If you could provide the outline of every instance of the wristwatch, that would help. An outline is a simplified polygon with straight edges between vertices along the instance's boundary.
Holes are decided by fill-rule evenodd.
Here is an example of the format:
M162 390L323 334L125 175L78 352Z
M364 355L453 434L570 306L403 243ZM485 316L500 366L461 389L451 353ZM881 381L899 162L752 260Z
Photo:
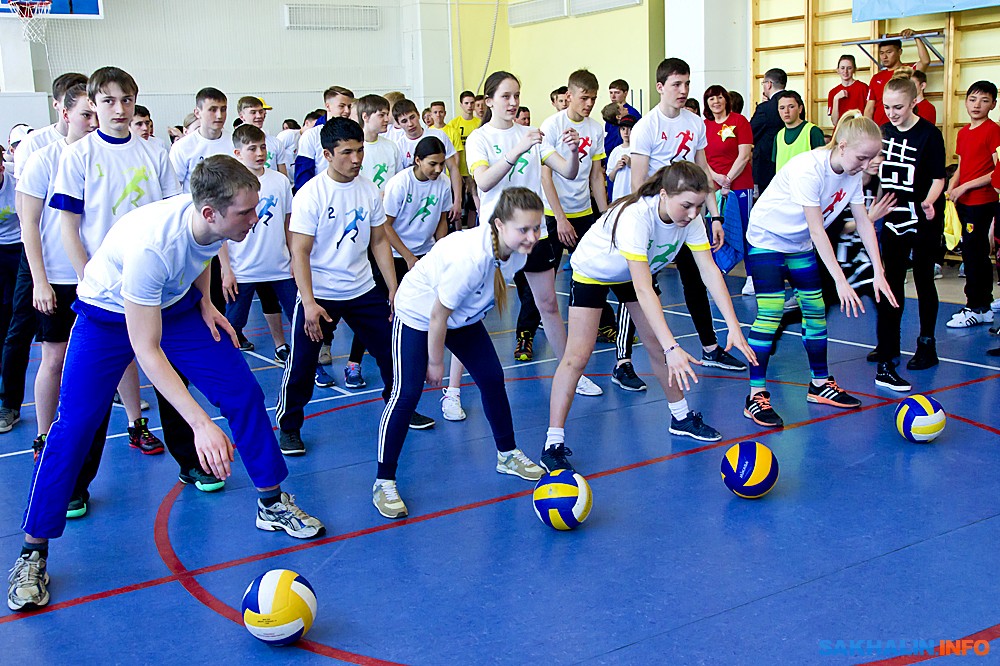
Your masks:
M719 221L723 223L724 219L722 216L712 216L709 218L711 222Z

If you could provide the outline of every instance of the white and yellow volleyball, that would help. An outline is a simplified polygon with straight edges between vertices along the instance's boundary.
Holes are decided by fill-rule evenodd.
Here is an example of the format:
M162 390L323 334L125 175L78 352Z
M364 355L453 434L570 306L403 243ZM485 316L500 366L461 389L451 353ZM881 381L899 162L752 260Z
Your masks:
M592 494L588 483L581 475L567 469L558 469L540 478L533 493L533 504L536 514L543 523L558 530L572 530L585 521L591 511L592 503Z
M895 421L898 432L908 441L915 443L928 443L937 438L943 431L946 425L947 417L941 405L935 399L919 394L908 397L898 405L895 414Z
M254 637L270 645L278 646L291 644L303 637L309 630L315 620L317 603L313 588L305 578L293 571L281 569L276 569L267 572L256 578L247 589L243 597L242 612L245 626Z

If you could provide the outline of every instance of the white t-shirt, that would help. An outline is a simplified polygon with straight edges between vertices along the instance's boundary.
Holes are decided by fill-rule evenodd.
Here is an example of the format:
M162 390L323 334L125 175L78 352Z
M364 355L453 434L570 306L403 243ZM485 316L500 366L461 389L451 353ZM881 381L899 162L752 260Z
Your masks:
M384 206L386 215L395 218L392 227L406 247L417 257L427 254L435 242L434 235L443 214L450 210L452 203L452 194L450 184L442 174L435 180L418 181L412 167L393 176L386 185L384 196ZM393 250L394 257L400 257L399 253Z
M50 284L69 285L77 284L78 278L62 243L61 230L61 212L47 205L54 193L55 181L61 156L67 146L66 140L62 139L32 153L22 171L23 177L18 181L17 191L42 201L43 205L39 222L39 227L43 261L47 278Z
M831 151L826 148L818 148L794 157L778 173L752 208L748 225L747 240L754 247L783 253L806 252L813 247L803 207L820 207L824 218L824 227L828 227L849 204L863 204L862 172L855 175L835 173L830 164Z
M360 175L373 182L380 191L384 189L388 181L396 174L401 171L399 148L397 144L380 136L373 142L365 142L363 163Z
M474 174L477 168L484 166L488 167L498 161L504 161L503 155L514 147L531 128L516 124L507 129L499 129L487 123L472 131L467 139L465 151L469 173ZM493 211L504 189L518 186L530 189L542 196L541 180L542 146L538 144L520 156L505 177L489 191L478 189L480 197L480 221L491 220ZM541 237L547 238L546 226L543 218Z
M222 240L206 245L199 245L195 240L191 226L195 209L189 194L153 203L131 212L109 232L103 244L87 264L77 291L78 297L86 303L113 312L124 313L125 300L141 305L167 307L177 302L187 293L221 247Z
M21 241L20 224L15 205L15 192L17 188L17 181L14 176L9 173L5 173L0 176L4 180L0 186L0 244L15 244Z
M564 110L544 120L540 128L544 136L542 154L544 159L557 152L566 159L578 159L579 169L576 179L570 180L553 171L553 180L560 203L568 218L579 217L592 213L590 183L590 176L593 163L606 157L604 146L604 127L588 116L578 123L568 118L568 111ZM581 138L579 148L575 155L569 146L562 141L562 134L569 128L575 129ZM543 189L543 199L546 215L554 215Z
M232 269L238 283L251 283L283 280L291 277L291 262L285 234L285 217L291 213L292 203L291 183L285 176L272 169L265 169L259 179L261 186L257 208L258 221L243 242L226 241Z
M704 221L700 216L684 226L663 222L658 213L659 195L642 198L635 203L623 208L619 205L609 209L583 236L571 256L573 279L580 283L599 284L614 284L628 282L632 280L627 261L648 261L651 273L655 274L672 262L684 243L694 251L709 251L710 247ZM612 244L612 232L617 218L617 226Z
M631 166L628 164L617 171L614 178L612 188L612 202L631 193ZM614 166L624 155L631 155L631 145L627 146L620 144L613 149L608 159L608 173L610 173Z
M453 311L447 322L447 329L461 328L480 322L495 304L494 287L495 268L490 225L482 224L474 228L450 234L438 242L404 277L399 286L394 303L395 314L410 328L423 331L428 331L431 311L436 299ZM514 273L525 267L526 255L515 253L500 266L506 282L512 281Z
M400 170L410 167L414 161L414 155L417 144L423 139L429 136L437 137L445 147L445 156L447 160L456 154L456 150L451 141L442 130L432 128L428 128L423 130L422 134L417 139L409 139L404 132L398 135L396 140L400 153Z
M299 143L297 157L313 159L316 176L325 171L328 163L324 157L320 134L324 125L320 124L313 127L305 131L301 136Z
M371 227L381 226L386 220L379 190L368 179L356 178L348 184L334 181L325 170L300 188L293 200L290 231L314 237L314 244L310 255L314 298L328 300L348 300L362 295L374 288L372 269L367 256Z
M166 152L158 149L141 139L132 136L124 143L109 143L98 129L65 148L60 161L54 189L55 196L61 195L84 202L80 225L81 240L89 256L93 256L113 225L128 212L147 204L179 194L180 188Z
M697 150L704 150L707 145L707 136L704 122L701 117L687 110L682 109L676 118L667 118L657 106L639 120L632 129L630 140L633 155L649 156L649 173L644 175L644 180L664 166L679 160L694 161Z
M398 144L398 140L405 135L405 131L401 128L397 127L390 122L386 132L380 135L381 137Z
M14 177L18 179L22 176L22 171L28 159L32 153L52 143L65 138L65 135L59 132L56 123L42 128L36 129L28 134L28 136L19 143L14 153Z
M235 154L231 135L225 132L217 139L211 140L203 137L199 131L195 131L177 140L171 147L169 155L171 164L182 187L183 192L190 193L190 177L193 170L198 163L208 157L215 155L226 155L231 157Z
M293 162L298 150L298 146L302 131L294 129L286 129L278 133L275 137L281 145L283 150L290 156Z
M276 137L266 134L265 143L267 154L265 164L265 168L274 170L276 171L279 165L285 164L286 168L294 163L294 158L286 149L284 145Z

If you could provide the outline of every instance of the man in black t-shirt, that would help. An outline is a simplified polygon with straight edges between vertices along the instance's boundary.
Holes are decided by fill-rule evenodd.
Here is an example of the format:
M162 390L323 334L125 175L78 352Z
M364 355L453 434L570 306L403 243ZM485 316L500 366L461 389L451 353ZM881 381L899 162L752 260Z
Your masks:
M934 280L934 266L943 226L945 171L945 149L942 134L935 126L914 114L917 92L910 78L891 79L885 86L882 103L890 122L882 126L884 160L878 169L882 192L895 194L897 204L885 217L880 239L886 279L900 307L895 309L884 299L877 304L877 346L874 359L878 362L875 385L897 391L909 391L912 386L895 371L895 359L900 353L900 327L904 304L904 284L908 260L912 252L913 277L918 299L920 327L916 353L906 365L911 370L926 369L937 364L934 334L939 302Z

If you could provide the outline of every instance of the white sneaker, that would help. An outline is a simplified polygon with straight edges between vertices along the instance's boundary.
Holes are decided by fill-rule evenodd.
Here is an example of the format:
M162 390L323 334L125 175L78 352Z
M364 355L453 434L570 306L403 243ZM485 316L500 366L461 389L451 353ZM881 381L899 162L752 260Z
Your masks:
M750 296L755 295L755 291L752 277L748 276L744 285L741 291L741 295Z
M576 388L575 393L586 396L598 396L603 394L603 390L586 376L581 375Z
M498 451L496 469L498 473L514 475L529 481L537 481L544 475L544 470L539 466L528 458L520 449L516 448L511 451L502 453Z
M974 326L985 323L992 323L994 319L992 310L988 310L984 312L978 312L970 308L965 307L953 315L951 319L945 325L950 328L965 328Z
M451 396L444 392L441 401L441 406L443 418L449 421L460 421L465 420L467 416L460 402L460 397L455 396Z
M332 360L331 349L330 345L324 344L321 347L318 357L318 365L332 365Z
M377 480L373 486L373 503L381 515L387 518L394 519L403 518L408 515L407 509L399 494L394 480Z

